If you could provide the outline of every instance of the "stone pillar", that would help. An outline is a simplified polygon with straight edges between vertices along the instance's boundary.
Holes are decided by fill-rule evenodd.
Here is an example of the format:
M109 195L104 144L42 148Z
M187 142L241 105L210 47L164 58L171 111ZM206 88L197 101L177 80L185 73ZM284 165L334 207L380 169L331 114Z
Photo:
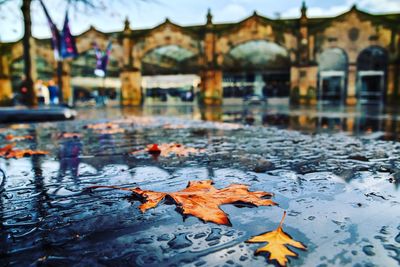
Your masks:
M394 64L390 64L387 69L387 83L386 102L389 103L393 103L395 102L396 86L396 67Z
M357 104L357 69L356 64L349 64L348 75L347 93L346 104L349 105L353 105Z
M210 10L208 10L207 19L206 30L204 44L204 60L203 58L205 68L201 71L201 94L203 103L207 105L221 105L223 97L223 91L222 84L223 72L218 66L216 58L216 40L214 32L214 26L212 22L212 16Z
M395 77L394 82L395 86L394 99L394 103L400 103L400 62L397 62L395 66ZM399 46L400 47L400 43ZM398 49L400 50L400 48Z
M291 66L291 99L292 103L305 104L310 104L315 105L317 102L317 88L318 88L317 84L318 66L309 66L299 67ZM297 91L295 94L293 90Z
M203 100L205 105L220 105L222 104L223 90L222 85L222 81L223 75L222 70L213 69L204 70L201 76L201 85L202 93L204 98Z
M120 74L121 84L121 104L125 106L137 106L142 104L142 99L141 76L141 72L138 70L125 70Z
M307 65L309 62L309 38L308 25L307 8L305 2L306 1L303 1L301 9L300 27L299 31L298 42L299 57L298 60L301 65Z
M142 97L141 78L140 63L138 59L134 59L132 55L133 44L132 37L132 31L130 27L129 19L125 19L125 26L123 34L123 39L122 41L124 57L123 66L124 66L123 70L120 75L121 83L121 104L125 106L138 106L142 104Z
M72 105L73 103L73 96L71 80L71 70L70 61L64 61L60 64L62 64L62 73L61 77L62 81L62 88L60 88L62 97L62 101L63 103ZM58 87L59 83L58 79L59 79L57 72L58 72L58 63L60 62L56 62L54 68L55 72L53 78L53 80Z
M0 106L3 105L8 105L12 103L13 93L12 87L9 70L9 66L7 58L3 55L4 56L0 56Z
M62 82L62 89L63 103L67 103L71 105L73 104L73 95L71 81L71 73L70 69L71 69L69 62L64 61L63 63Z

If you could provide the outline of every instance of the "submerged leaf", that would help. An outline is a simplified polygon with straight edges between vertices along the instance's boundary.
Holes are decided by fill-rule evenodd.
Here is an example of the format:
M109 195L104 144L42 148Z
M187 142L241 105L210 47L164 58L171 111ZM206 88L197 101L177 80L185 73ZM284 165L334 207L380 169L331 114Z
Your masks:
M110 129L106 129L96 130L95 132L99 134L108 135L110 135L120 133L124 133L125 131L125 129L121 128L114 128Z
M259 235L252 238L245 242L254 243L261 243L268 242L268 244L258 249L255 253L265 252L269 252L269 260L275 260L278 264L285 267L288 261L287 257L290 256L296 257L297 255L296 253L288 249L287 246L288 245L301 249L305 250L306 248L302 243L294 240L287 234L283 231L282 226L286 215L285 211L281 221L276 230Z
M15 136L11 134L10 134L6 136L5 135L5 139L8 141L15 141L30 140L34 139L34 137L29 135L21 136Z
M226 204L243 203L247 203L256 206L271 206L277 204L270 199L266 199L263 197L270 197L274 195L268 192L258 191L252 192L248 190L248 186L240 184L234 184L222 189L218 189L213 186L211 180L203 181L191 181L186 188L180 191L171 193L158 192L147 190L143 190L139 188L123 188L112 186L96 186L90 187L91 189L100 188L110 188L130 191L143 199L143 204L139 207L142 212L155 207L166 197L169 196L181 210L184 215L192 215L206 221L212 222L218 224L225 224L229 226L230 222L226 213L220 209L220 205Z
M19 158L26 157L34 155L45 155L49 154L49 152L40 150L22 149L14 149L15 144L10 144L0 148L0 157L4 157L8 159L11 158Z
M119 125L114 123L109 122L107 123L103 123L89 124L84 127L86 128L96 130L113 129L120 128L120 126Z
M49 152L40 150L22 149L16 149L11 151L6 155L7 160L8 159L11 158L15 158L17 159L34 155L45 155L49 154Z
M171 155L175 155L179 157L184 157L195 154L203 153L206 149L198 149L190 147L185 146L181 144L175 143L167 143L165 144L152 144L148 145L145 149L132 152L133 155L140 154L147 152L150 154L155 155L159 155L163 157L167 157Z
M0 157L2 157L9 153L11 151L12 151L15 145L16 144L9 144L3 147L0 147Z
M64 139L79 138L83 137L81 136L83 135L78 133L74 133L64 132L66 133L59 134L58 137L59 139L63 138Z

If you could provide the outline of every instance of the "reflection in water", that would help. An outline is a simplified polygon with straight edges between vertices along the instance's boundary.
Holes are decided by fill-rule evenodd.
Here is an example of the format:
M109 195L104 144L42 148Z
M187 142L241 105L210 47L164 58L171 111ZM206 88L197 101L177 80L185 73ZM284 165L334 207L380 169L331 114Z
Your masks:
M185 188L188 181L212 179L218 189L234 183L251 185L252 190L267 190L276 193L275 199L289 214L286 229L299 240L310 245L310 249L292 262L294 266L314 266L331 263L329 259L346 251L352 265L366 261L361 245L388 245L398 234L398 214L394 211L400 202L398 189L399 173L397 158L400 148L392 143L357 139L342 135L303 135L294 131L282 131L272 127L247 127L210 122L164 118L155 119L144 127L139 119L127 120L118 123L126 132L105 135L84 127L88 123L98 123L98 114L92 122L75 121L32 125L33 140L20 141L17 145L22 148L45 149L51 153L47 156L18 159L0 159L0 167L8 173L5 191L0 191L0 265L29 266L151 266L162 265L181 266L187 264L210 266L233 262L248 266L266 266L265 257L252 257L254 250L251 246L243 245L242 241L276 225L282 214L280 208L223 206L234 225L229 227L205 223L191 216L185 218L171 205L162 205L144 214L138 209L139 201L134 201L127 192L104 190L93 192L86 188L93 185L113 185L127 187L140 187L147 190L171 192ZM291 109L271 106L240 107L211 108L181 107L149 109L103 109L98 111L105 118L127 117L136 114L178 116L238 122L257 125L270 125L291 129L300 128L307 132L366 131L370 128L386 129L385 115L363 115L356 110L336 111ZM165 143L177 142L201 149L206 149L206 153L184 157L160 157L156 162L150 155L132 156L131 152L154 142ZM387 251L371 258L371 264L387 266L396 264ZM67 131L81 134L79 138L59 138L60 134ZM389 230L381 240L375 239L384 224ZM27 134L27 129L6 129L11 133L22 135ZM379 124L367 122L371 118L378 118ZM349 233L356 233L349 242Z
M297 130L308 133L328 133L345 132L352 135L358 136L377 132L381 139L386 140L400 140L400 109L396 107L389 107L360 105L355 107L322 105L307 107L297 107L286 105L242 105L226 106L198 107L194 105L189 105L185 106L159 106L136 108L117 108L82 110L80 113L80 119L107 118L125 118L131 116L167 116L182 117L192 119L201 119L207 121L219 121L241 123L251 125L257 125L272 126L285 129Z
M6 180L6 175L4 171L0 168L0 257L6 266L9 263L6 256L8 251L7 244L7 236L8 234L6 230L5 232L4 219L4 210L3 197L4 187Z
M58 177L61 178L65 176L68 171L69 171L72 177L75 178L78 176L78 172L79 166L80 161L79 156L82 149L82 145L79 139L77 138L69 138L61 144L61 147L59 155L60 167Z

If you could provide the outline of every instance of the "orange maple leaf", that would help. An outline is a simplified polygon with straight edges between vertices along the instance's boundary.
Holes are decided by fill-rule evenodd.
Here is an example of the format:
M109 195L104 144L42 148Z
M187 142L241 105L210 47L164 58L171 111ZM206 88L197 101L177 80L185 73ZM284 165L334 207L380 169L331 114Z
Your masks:
M240 184L234 184L222 189L218 189L213 186L211 180L203 181L191 181L186 188L180 191L171 193L158 192L147 190L143 190L139 188L123 188L112 186L96 186L90 187L90 189L103 188L110 188L130 191L142 199L143 204L138 207L143 212L155 207L167 196L171 198L180 209L184 215L192 215L204 221L212 222L218 224L230 225L230 221L226 213L220 209L220 205L226 204L243 203L247 203L256 206L271 206L277 204L270 199L266 199L263 197L273 197L272 193L260 191L250 192L248 186Z
M262 252L269 252L269 260L271 261L275 260L280 266L286 266L288 261L287 257L290 256L294 257L298 256L296 253L288 249L286 245L289 245L301 249L305 250L306 248L302 243L294 240L287 234L283 231L282 226L286 215L285 211L281 221L276 230L265 233L258 236L253 237L245 242L254 243L261 243L268 242L268 244L261 248L257 249L256 254Z

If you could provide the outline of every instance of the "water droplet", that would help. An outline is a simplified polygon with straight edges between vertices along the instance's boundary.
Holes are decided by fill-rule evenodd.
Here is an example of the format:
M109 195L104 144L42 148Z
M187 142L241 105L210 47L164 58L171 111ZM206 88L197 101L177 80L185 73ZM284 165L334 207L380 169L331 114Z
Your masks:
M375 252L373 250L374 247L371 245L365 245L362 249L364 253L368 256L374 256L375 254Z
M220 239L222 235L221 234L222 230L219 228L212 228L210 233L205 240L207 241L211 241L218 240Z
M181 233L176 236L170 241L168 243L169 246L174 249L180 249L188 247L192 245L194 243L188 239L185 233Z

